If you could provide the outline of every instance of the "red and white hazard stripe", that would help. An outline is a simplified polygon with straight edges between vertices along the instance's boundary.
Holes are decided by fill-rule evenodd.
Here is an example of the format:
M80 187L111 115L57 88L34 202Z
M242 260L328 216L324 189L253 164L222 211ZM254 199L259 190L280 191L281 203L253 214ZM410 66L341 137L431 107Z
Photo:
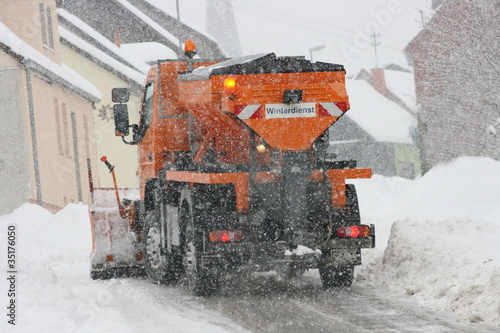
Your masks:
M318 115L321 116L328 116L339 117L344 112L334 103L329 102L325 102L323 103L318 103Z
M263 105L236 105L234 108L234 113L241 119L255 119L262 118L262 114L261 114L263 107Z

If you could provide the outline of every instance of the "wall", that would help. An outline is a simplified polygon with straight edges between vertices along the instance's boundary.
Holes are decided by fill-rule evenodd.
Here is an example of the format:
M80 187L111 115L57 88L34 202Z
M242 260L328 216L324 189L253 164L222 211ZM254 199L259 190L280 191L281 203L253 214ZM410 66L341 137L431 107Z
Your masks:
M34 112L34 118L36 133L36 149L38 153L38 161L34 161L39 167L41 198L45 206L56 209L64 207L67 203L77 203L81 201L87 204L89 200L87 158L91 159L92 169L96 168L95 155L96 157L95 147L91 134L93 126L92 121L92 106L88 102L56 85L52 85L32 74L31 78ZM25 127L30 128L31 124L27 123Z
M423 152L423 162L427 169L437 164L461 156L485 156L500 159L500 142L498 138L488 133L488 127L494 124L500 113L500 55L498 51L500 47L500 3L496 1L449 0L444 2L435 15L422 32L408 45L407 50L412 59L415 73L417 100L421 106L419 114L419 128Z
M96 168L95 147L92 140L93 127L91 102L70 91L70 87L63 88L58 78L48 73L41 74L34 68L30 67L30 62L25 63L11 53L0 51L0 66L2 90L2 116L6 121L2 122L2 133L7 133L4 148L7 158L4 176L0 175L2 184L7 183L9 192L7 200L2 196L4 212L17 208L21 204L27 202L37 203L55 212L70 202L89 202L87 161L90 157L92 170ZM57 24L56 5L55 0L20 0L15 2L0 0L0 20L21 39L54 63L61 64L61 59ZM40 5L43 6L45 29L41 28ZM17 68L9 72L8 68ZM52 22L50 30L48 22Z
M110 163L116 166L115 171L117 179L118 185L125 188L138 187L138 180L136 173L138 169L137 150L137 146L133 146L124 144L120 137L116 137L114 133L114 122L112 118L112 112L111 89L115 87L129 87L129 84L72 49L66 45L62 45L62 55L65 63L95 85L101 93L102 99L100 103L96 103L93 112L93 119L95 123L95 129L94 136L97 147L97 157L107 156ZM136 91L132 90L130 100L127 104L129 108L130 123L138 123L139 119L140 91ZM107 187L113 187L112 177L103 162L98 162L96 175L99 179L100 186ZM104 115L108 119L103 119Z
M18 67L8 66L9 59L0 53L0 59L4 58L0 63L0 83L0 113L2 120L0 123L0 133L2 133L2 139L0 143L0 198L2 198L0 205L0 216L9 213L14 209L28 201L29 193L29 169L26 160L26 138L24 128L24 116L22 103L21 84L21 76L23 73ZM11 61L10 65L17 65L16 61Z

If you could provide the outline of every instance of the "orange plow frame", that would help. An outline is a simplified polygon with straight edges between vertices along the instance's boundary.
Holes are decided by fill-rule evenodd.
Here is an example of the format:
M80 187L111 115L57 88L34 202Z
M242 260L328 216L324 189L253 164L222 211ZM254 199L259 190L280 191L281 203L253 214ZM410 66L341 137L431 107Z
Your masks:
M236 208L238 212L248 212L249 204L248 200L249 196L249 189L250 173L201 173L190 171L166 171L166 180L175 181L197 184L234 184L236 193ZM372 169L337 169L325 171L326 177L331 181L331 204L334 209L340 209L345 207L346 203L345 189L346 179L371 178L372 174ZM255 172L255 183L276 183L281 181L280 175L275 172ZM308 178L309 181L324 181L324 173L319 170L314 170Z

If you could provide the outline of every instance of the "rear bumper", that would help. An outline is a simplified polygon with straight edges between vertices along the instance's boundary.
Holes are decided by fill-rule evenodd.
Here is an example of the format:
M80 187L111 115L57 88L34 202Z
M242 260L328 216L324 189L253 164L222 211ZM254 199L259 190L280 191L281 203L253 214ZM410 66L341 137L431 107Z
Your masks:
M359 238L337 238L329 240L325 243L324 248L333 250L342 249L352 249L371 248L375 248L375 237L373 234L372 236Z
M334 238L327 241L316 242L308 246L310 251L300 251L289 249L288 245L282 242L270 243L252 243L248 242L228 243L207 243L205 249L205 253L202 257L202 265L206 267L223 267L226 269L235 268L239 269L245 267L254 271L261 271L272 270L277 267L286 266L303 269L310 269L318 267L318 262L328 257L330 261L340 266L353 266L361 264L361 248L371 248L375 247L375 240L374 227L372 224L372 232L371 236L354 238Z

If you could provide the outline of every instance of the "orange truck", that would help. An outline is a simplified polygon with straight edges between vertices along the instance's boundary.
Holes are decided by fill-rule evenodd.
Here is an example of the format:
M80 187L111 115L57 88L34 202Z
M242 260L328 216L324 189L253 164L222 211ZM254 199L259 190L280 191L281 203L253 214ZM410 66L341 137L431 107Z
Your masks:
M255 55L220 61L192 59L194 47L186 51L187 59L158 61L150 70L146 79L139 124L129 125L127 109L128 93L126 89L113 89L114 113L116 133L126 143L138 146L139 171L139 189L92 189L93 203L90 208L93 237L93 250L91 258L91 275L94 279L126 274L145 274L156 283L175 283L182 279L194 295L208 295L216 293L227 274L245 272L274 272L280 276L294 277L309 269L318 269L324 287L348 286L352 283L354 266L361 264L361 248L372 248L375 244L375 226L361 224L356 188L345 180L371 177L371 169L356 168L356 161L332 161L327 153L330 132L335 130L334 124L350 107L345 85L345 71L342 65L308 61L301 57L278 57L273 53ZM103 159L112 172L111 163Z

